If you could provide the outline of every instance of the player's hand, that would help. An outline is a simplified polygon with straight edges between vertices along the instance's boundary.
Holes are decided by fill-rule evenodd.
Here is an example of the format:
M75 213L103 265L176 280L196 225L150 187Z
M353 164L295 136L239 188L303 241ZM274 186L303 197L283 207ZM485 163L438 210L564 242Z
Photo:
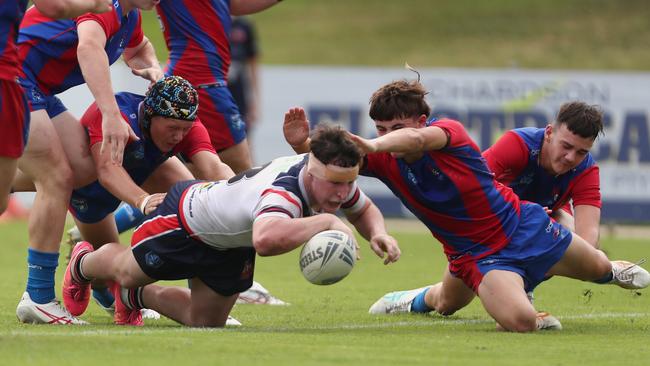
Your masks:
M365 139L359 136L349 132L347 132L347 133L349 137L359 148L364 154L372 153L377 151L377 149L376 142L373 140Z
M102 13L107 12L113 9L113 1L111 0L91 0L93 4L91 9L90 12L95 13Z
M384 254L386 254L386 257L384 261L385 265L396 262L401 256L401 251L397 243L397 240L391 236L387 234L382 234L371 237L370 244L371 249L381 258L384 258Z
M141 69L132 69L132 73L137 76L141 77L150 81L151 85L165 77L164 76L164 73L160 67L156 66L151 66L153 67L149 67Z
M550 209L546 206L543 207L545 211L547 214L547 215L551 216L553 214L553 210Z
M299 147L305 143L309 137L309 122L306 117L305 110L299 107L295 107L286 112L285 114L283 126L283 131L285 139L292 147Z
M121 114L118 113L117 116L110 117L105 115L102 116L102 130L103 138L100 150L100 154L104 153L105 149L110 149L111 161L115 164L121 166L123 159L124 149L129 140L139 140L139 137L135 133L127 122L123 119Z
M151 197L147 203L145 210L146 211L142 213L148 214L152 212L158 208L158 207L163 201L166 196L166 193L156 193L151 195Z

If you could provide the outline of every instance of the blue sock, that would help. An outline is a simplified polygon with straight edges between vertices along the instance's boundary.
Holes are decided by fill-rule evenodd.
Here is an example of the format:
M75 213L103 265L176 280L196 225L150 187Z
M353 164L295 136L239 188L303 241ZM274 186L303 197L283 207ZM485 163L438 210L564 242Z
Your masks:
M26 290L34 303L44 304L52 301L55 297L55 273L58 263L59 253L47 253L28 248L28 255L27 259L28 265L28 276Z
M426 305L425 300L425 295L429 288L427 288L420 293L415 297L411 306L411 312L420 313L427 313L433 310L434 310Z
M104 288L102 289L93 289L92 294L93 298L95 298L103 307L108 308L112 306L115 300L113 295L108 288Z
M607 274L609 275L604 276L603 278L592 281L593 282L599 284L605 284L610 283L613 279L613 272L611 271Z
M122 204L114 213L114 215L117 227L119 233L121 233L139 225L143 221L145 216L137 209L132 206L127 204Z

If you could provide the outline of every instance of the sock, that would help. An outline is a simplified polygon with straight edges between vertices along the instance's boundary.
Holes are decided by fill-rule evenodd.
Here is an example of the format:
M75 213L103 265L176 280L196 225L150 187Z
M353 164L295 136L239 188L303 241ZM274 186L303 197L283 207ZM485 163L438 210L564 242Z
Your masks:
M28 276L26 290L33 302L40 304L44 304L52 301L55 297L55 273L58 263L59 253L50 253L42 252L29 248L27 260L28 262Z
M117 227L119 233L122 233L142 223L144 219L145 215L143 214L137 209L132 206L127 204L122 204L114 213L114 215Z
M425 295L429 288L427 288L417 295L414 299L411 306L411 312L420 313L427 313L433 310L432 308L428 307L426 303L425 302Z
M103 307L108 308L112 306L113 306L115 300L114 297L111 292L108 288L105 288L101 289L93 289L92 296L93 294L93 298L97 300Z
M593 282L599 284L607 284L613 281L613 273L611 270L607 275L600 279L598 279L591 282Z
M138 288L126 290L126 297L123 291L122 294L122 300L125 306L132 310L142 309L145 308L143 302L142 295L143 291L143 287L136 287Z

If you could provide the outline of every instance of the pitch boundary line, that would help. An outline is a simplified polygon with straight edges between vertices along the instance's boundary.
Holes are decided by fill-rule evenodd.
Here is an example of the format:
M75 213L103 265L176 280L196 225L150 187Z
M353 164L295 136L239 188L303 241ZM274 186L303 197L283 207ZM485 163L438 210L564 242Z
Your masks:
M495 322L490 319L455 319L433 318L429 320L404 321L369 324L342 324L334 326L327 326L303 328L276 327L250 328L245 327L211 328L188 328L182 327L156 328L135 328L97 329L68 332L57 332L58 326L45 326L41 325L35 326L44 329L15 330L0 332L0 336L60 336L64 337L121 335L152 334L159 334L173 332L180 333L225 332L241 330L245 332L266 331L275 331L279 332L313 330L355 330L380 329L419 326L478 324L487 324ZM593 313L588 314L557 316L559 320L604 319L630 318L649 317L650 313Z

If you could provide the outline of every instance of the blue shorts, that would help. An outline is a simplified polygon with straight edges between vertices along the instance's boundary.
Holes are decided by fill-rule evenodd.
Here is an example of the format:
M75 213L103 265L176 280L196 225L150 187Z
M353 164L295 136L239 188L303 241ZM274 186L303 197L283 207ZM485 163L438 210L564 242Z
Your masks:
M227 297L244 291L252 286L255 258L256 253L253 247L246 247L223 250L218 250L196 239L192 238L180 222L179 211L179 203L183 193L188 186L199 181L185 181L176 184L171 188L162 204L153 212L145 217L145 221L135 229L131 243L134 256L144 273L150 277L159 280L173 280L198 278L217 293Z
M29 105L31 111L35 111L45 109L49 117L53 118L67 110L59 98L53 95L48 95L42 92L38 86L30 80L21 78L19 81L25 92Z
M460 257L455 261L451 261L449 267L451 274L463 280L465 284L477 292L484 275L491 270L503 270L517 273L523 278L526 291L531 291L546 278L549 270L562 258L572 239L572 233L568 230L550 218L541 206L533 203L522 202L520 208L520 222L508 245L495 253L478 259L469 260L465 257Z
M70 201L69 210L74 217L83 223L89 224L96 223L102 220L117 209L121 201L105 189L99 182L96 181L81 188L73 190Z
M200 105L198 113L199 118L208 131L211 142L216 151L219 152L242 142L246 137L246 125L234 100L228 88L224 85L214 85L212 86L198 86L197 89L199 95Z

